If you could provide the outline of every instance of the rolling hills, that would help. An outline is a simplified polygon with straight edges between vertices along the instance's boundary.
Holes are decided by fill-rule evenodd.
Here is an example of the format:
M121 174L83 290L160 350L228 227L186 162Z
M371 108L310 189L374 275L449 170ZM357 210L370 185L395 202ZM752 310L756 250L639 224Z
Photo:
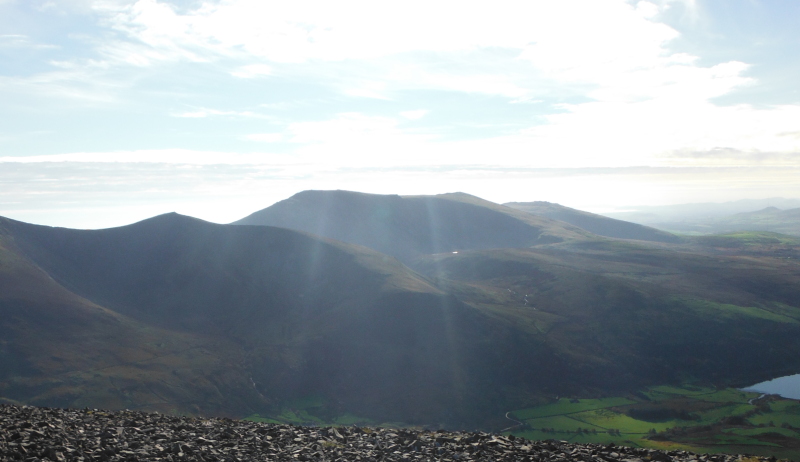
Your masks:
M800 236L800 208L796 208L784 210L773 207L769 207L756 211L737 214L718 219L709 224L713 231L717 233L745 231L765 231Z
M778 233L796 236L800 236L800 210L797 206L799 200L777 199L770 199L762 201L753 201L748 208L744 205L748 202L736 203L710 204L689 204L685 206L675 206L674 211L667 207L654 207L653 213L643 212L633 212L611 213L610 216L625 219L671 232L693 235L705 235L749 231ZM766 204L778 204L780 208ZM761 204L761 208L754 207Z
M743 386L800 370L800 266L795 259L800 243L772 236L733 235L676 243L604 238L572 225L460 194L400 197L309 191L251 216L312 227L326 236L274 226L213 224L173 213L123 227L93 231L43 227L0 218L0 400L43 405L125 408L206 415L274 415L314 401L316 415L332 420L349 414L377 421L462 427L503 428L505 412L550 402L557 396L620 396L657 385Z
M135 391L142 388L134 371L121 369L107 379L118 386L101 390L93 370L109 370L131 361L149 377L148 346L174 343L172 379L160 387L192 394L181 400L165 397L180 412L196 410L242 415L267 409L272 402L317 394L350 410L411 420L442 418L443 407L460 409L458 372L472 366L458 358L486 358L461 339L486 335L478 312L432 286L390 256L280 228L221 226L171 213L126 227L96 231L71 230L34 226L4 219L4 260L16 260L8 285L21 277L32 289L25 293L6 293L1 308L12 315L2 317L3 339L11 339L9 356L19 365L3 384L2 396L15 400L53 405L70 405L114 394L113 407L149 407ZM206 394L185 390L217 373L226 378L209 384L216 396L232 400L225 409L208 409ZM69 377L73 393L62 380L37 394L35 387L14 384L33 384L80 371L88 373L88 379ZM69 303L97 311L88 323L72 325L75 315L59 308ZM77 362L60 368L46 361L61 354ZM54 292L52 301L36 299L44 286ZM107 317L121 320L127 326L109 330ZM133 349L125 355L115 339L124 339ZM81 357L97 348L108 358ZM22 270L34 268L40 277L33 280ZM460 331L458 336L442 336L449 329ZM27 306L38 303L36 312Z
M614 219L548 202L539 201L535 202L514 202L503 205L526 212L531 214L565 222L601 236L623 239L631 239L657 242L678 243L682 241L678 236L653 228L621 220Z

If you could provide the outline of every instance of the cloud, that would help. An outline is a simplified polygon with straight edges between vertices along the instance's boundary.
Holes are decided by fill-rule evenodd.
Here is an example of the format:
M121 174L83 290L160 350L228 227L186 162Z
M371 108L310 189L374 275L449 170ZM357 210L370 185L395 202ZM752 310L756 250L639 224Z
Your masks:
M231 71L231 75L241 78L254 78L256 77L272 75L273 72L272 67L264 64L253 64L249 65L243 66L232 72Z
M735 60L704 66L698 56L669 51L679 32L659 21L659 14L678 3L674 1L574 0L543 2L500 0L490 8L478 2L409 2L386 4L355 0L276 2L253 0L207 1L182 9L158 0L95 2L94 12L104 30L89 41L97 56L50 61L58 69L23 78L0 77L0 86L33 94L60 95L120 105L119 93L136 100L138 83L158 76L215 74L206 87L191 81L194 101L169 115L187 119L222 117L270 118L248 109L270 99L259 91L260 101L214 110L201 102L204 90L218 99L234 96L244 103L235 88L268 88L275 81L290 93L301 87L335 89L342 104L323 112L309 106L293 110L294 121L280 136L249 127L233 136L238 140L282 142L283 154L333 163L422 164L480 163L487 156L506 165L590 166L681 165L685 162L721 162L717 156L681 156L727 148L748 154L734 156L735 162L763 162L765 151L789 159L798 151L796 138L780 134L795 131L799 107L786 105L758 109L748 105L720 106L713 100L759 82L746 76L749 64ZM394 110L371 113L365 108L392 104L408 108L405 96L422 90L431 103L447 104L444 94L488 95L498 102L542 102L534 106L515 105L505 116L531 121L524 130L497 136L499 129L482 139L442 141L454 123L428 127L425 136L407 128L402 119L429 121L424 112ZM682 1L684 9L697 8L692 1ZM276 104L297 102L291 95ZM481 105L485 99L474 98L468 104ZM269 80L240 81L268 75ZM363 103L354 98L382 99ZM435 104L424 104L441 115Z
M746 105L720 107L703 100L663 97L632 103L609 101L599 101L566 107L565 113L548 116L548 123L530 128L523 132L532 151L547 151L551 157L548 165L624 166L647 165L657 166L678 165L714 166L725 165L759 165L767 160L762 153L771 152L769 159L800 166L800 143L797 138L779 136L791 129L800 118L800 106L787 106L765 109L755 109ZM737 152L734 157L683 155L690 152Z
M285 155L268 153L254 153L244 154L216 151L201 151L186 149L155 149L151 150L140 150L101 152L81 152L47 155L23 156L8 156L0 157L0 163L21 164L66 163L117 164L140 164L144 163L161 164L206 165L284 165L297 164L297 161Z
M270 143L279 142L283 140L283 135L280 133L261 133L259 134L250 134L246 136L247 139L252 141L265 142Z
M199 108L195 110L170 114L174 117L183 118L206 118L212 116L231 116L236 117L259 118L270 118L268 116L250 111L228 111L206 108Z
M167 4L151 0L140 0L131 5L97 7L106 14L111 25L139 43L166 50L182 50L191 55L201 49L211 56L220 54L240 56L242 52L277 63L296 63L314 60L335 61L371 59L412 52L459 52L490 48L522 49L532 43L552 45L556 43L573 58L592 56L596 51L604 51L603 56L615 53L621 55L638 46L651 46L654 38L659 44L665 36L676 35L668 27L648 22L639 9L621 0L599 2L590 0L565 0L561 2L529 2L514 0L497 1L490 9L479 3L444 1L433 4L419 0L390 4L355 0L332 3L323 1L268 2L252 0L232 0L218 3L204 2L200 8L182 15ZM602 50L609 35L620 49ZM630 34L638 34L637 40L630 40Z
M554 84L573 85L576 95L594 87L591 97L646 98L654 87L665 86L677 71L697 69L694 56L666 52L667 45L679 32L655 20L657 13L673 3L579 0L552 2L499 1L488 9L481 4L450 1L431 3L418 0L396 4L379 4L358 0L335 2L300 0L288 3L241 0L202 3L200 7L182 12L167 4L153 0L139 0L131 4L101 4L96 8L104 14L106 24L125 35L125 40L110 40L101 50L106 59L135 66L151 66L158 62L208 62L226 60L241 63L229 71L234 77L245 78L290 73L295 77L322 81L349 96L390 100L403 89L432 89L498 95L517 100L532 98Z
M49 44L33 43L29 36L21 34L6 34L4 35L0 35L0 48L17 48L40 49L58 49L60 46Z
M516 100L534 99L560 85L560 90L583 96L588 89L596 89L589 97L647 98L649 89L672 77L666 74L679 64L693 69L692 56L668 54L664 46L679 34L671 28L652 19L655 4L642 1L634 4L621 0L566 0L558 2L529 2L518 0L501 0L489 8L479 3L444 1L433 4L416 0L399 4L377 4L360 0L274 2L239 0L200 3L196 8L181 9L159 0L139 0L132 2L96 2L93 6L103 25L117 33L97 42L100 65L145 68L168 63L219 63L234 77L288 76L337 88L342 94L353 97L392 100L404 89L427 89L496 95ZM79 65L93 67L91 61Z
M422 118L428 114L429 110L420 109L422 110L413 110L400 112L400 115L405 118L411 120L417 120Z

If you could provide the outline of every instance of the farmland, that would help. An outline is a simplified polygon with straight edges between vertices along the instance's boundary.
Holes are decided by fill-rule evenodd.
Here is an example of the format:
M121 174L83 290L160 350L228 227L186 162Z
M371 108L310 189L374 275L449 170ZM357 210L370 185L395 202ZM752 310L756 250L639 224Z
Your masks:
M800 449L800 402L771 395L766 396L734 389L720 389L686 386L682 387L656 386L628 396L593 399L559 398L548 404L511 412L509 416L524 423L508 429L507 433L533 440L553 439L585 443L612 443L630 446L663 449L679 448L704 453L736 452L765 455L796 459Z

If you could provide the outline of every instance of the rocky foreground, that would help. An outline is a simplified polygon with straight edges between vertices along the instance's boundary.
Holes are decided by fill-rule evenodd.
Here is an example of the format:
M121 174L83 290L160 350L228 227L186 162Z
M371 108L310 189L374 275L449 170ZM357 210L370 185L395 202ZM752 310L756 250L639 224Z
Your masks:
M563 442L538 442L484 433L346 427L330 428L266 424L224 419L200 419L127 411L69 410L20 406L0 405L0 460L103 461L369 461L529 461L644 462L648 461L735 462L743 457L730 455L698 455L683 451L662 451L591 444L570 444ZM765 458L749 458L748 462L770 460Z

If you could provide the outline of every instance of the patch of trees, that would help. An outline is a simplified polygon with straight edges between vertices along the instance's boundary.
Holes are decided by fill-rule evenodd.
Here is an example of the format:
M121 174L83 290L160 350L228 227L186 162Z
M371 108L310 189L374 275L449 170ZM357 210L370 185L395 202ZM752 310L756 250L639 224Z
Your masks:
M678 419L678 420L693 421L700 420L699 416L682 409L675 409L663 407L633 407L626 410L627 415L637 420L641 420L649 422L663 422Z
M543 427L538 430L544 433L565 433L570 434L568 433L585 434L590 434L594 435L598 434L597 429L586 429L579 427L574 430L558 430L551 428ZM535 428L531 428L531 430L536 430Z

